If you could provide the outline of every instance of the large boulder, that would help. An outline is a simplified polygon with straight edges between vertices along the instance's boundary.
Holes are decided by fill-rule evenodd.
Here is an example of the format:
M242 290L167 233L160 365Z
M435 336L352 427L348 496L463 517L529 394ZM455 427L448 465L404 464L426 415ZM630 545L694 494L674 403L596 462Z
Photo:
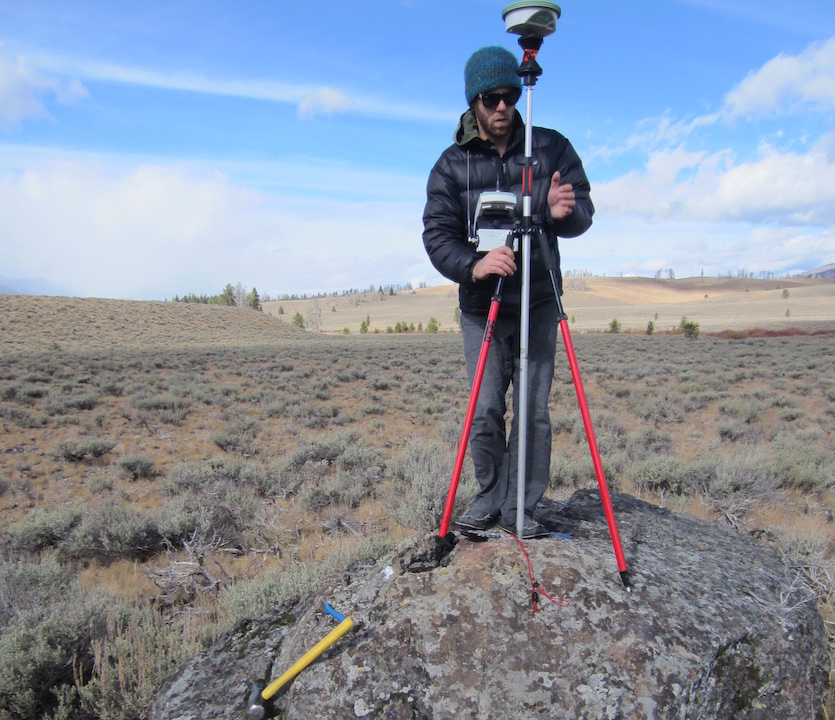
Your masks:
M303 603L238 627L216 646L184 666L158 696L149 720L245 719L245 703L253 680L277 678L334 627L336 621L322 612L323 600L354 619L356 626L278 694L267 715L289 719L380 718L460 719L465 718L704 718L805 718L821 720L830 664L826 637L813 595L770 547L720 524L677 515L619 493L611 496L628 567L629 588L622 583L598 493L581 491L563 505L545 500L537 517L555 531L550 538L524 542L495 532L483 543L463 538L439 564L433 562L430 537L377 563L359 564ZM534 613L531 577L540 589Z

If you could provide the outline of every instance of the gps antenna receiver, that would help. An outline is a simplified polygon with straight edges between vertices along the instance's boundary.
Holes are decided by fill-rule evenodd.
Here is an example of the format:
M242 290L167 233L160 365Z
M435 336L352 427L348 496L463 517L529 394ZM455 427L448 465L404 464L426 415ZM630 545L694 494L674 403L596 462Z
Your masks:
M557 21L561 15L561 10L559 6L552 2L522 1L512 3L505 8L502 16L505 21L507 32L525 37L533 37L541 39L555 32Z

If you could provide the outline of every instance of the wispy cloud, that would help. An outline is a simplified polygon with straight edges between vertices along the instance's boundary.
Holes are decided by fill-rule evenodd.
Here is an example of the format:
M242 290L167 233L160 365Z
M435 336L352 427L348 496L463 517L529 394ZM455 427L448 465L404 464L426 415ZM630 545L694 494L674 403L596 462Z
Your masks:
M379 97L355 93L349 90L317 85L289 83L261 78L228 78L208 77L197 74L144 68L112 63L101 62L70 56L58 56L47 53L33 52L28 55L33 65L51 73L77 76L88 82L104 82L142 86L167 90L244 98L296 106L300 118L309 119L322 114L349 113L373 117L448 123L457 116L457 109L444 110L421 104L400 101L395 97Z
M824 42L811 44L802 53L793 56L781 54L746 76L726 94L722 106L713 112L693 117L676 117L670 110L659 116L646 118L637 123L633 132L619 142L606 144L593 149L585 155L588 160L600 159L608 161L634 151L648 153L685 143L697 133L722 123L750 120L765 116L784 115L801 112L821 112L832 113L835 109L835 37Z
M22 56L11 58L0 55L0 130L11 130L27 119L49 118L50 114L45 104L45 96L53 95L58 102L68 104L88 95L86 88L76 78L66 82L42 73Z
M301 99L298 109L300 118L308 118L317 115L349 111L355 108L355 101L345 94L332 88L320 88Z
M645 118L639 121L632 132L620 143L603 145L592 149L584 155L587 161L599 159L606 161L634 151L648 154L662 148L676 147L686 141L698 129L711 125L716 121L718 115L707 115L689 119L676 119L669 110L660 116Z
M261 79L233 79L211 78L192 73L168 72L92 60L64 55L58 56L47 53L33 52L28 55L32 63L49 72L76 75L89 80L151 87L161 89L230 96L284 103L297 103L317 89L314 85L284 83Z

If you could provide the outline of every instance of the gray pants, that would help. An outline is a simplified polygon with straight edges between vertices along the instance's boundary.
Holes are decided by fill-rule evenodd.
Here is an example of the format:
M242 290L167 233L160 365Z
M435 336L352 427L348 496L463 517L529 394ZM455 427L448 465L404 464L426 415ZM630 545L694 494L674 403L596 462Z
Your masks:
M504 523L515 525L517 512L519 355L520 349L519 317L498 317L494 329L469 439L469 444L476 477L480 488L472 507L473 514L500 513ZM547 489L549 482L552 433L548 405L554 370L558 318L556 304L545 302L531 308L528 350L528 405L525 495L525 513L530 516ZM485 331L486 316L462 312L461 323L466 361L471 387L474 379ZM513 414L509 438L505 426L506 394L511 381L513 385Z

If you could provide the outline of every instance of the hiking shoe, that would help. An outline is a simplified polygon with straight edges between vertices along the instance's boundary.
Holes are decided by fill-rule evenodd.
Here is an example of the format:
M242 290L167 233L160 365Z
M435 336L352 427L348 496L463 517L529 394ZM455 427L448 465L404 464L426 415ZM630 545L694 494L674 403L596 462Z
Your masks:
M550 530L540 523L530 517L526 516L523 525L523 530L521 539L532 539L550 536ZM502 522L499 525L500 529L507 533L516 536L517 532L516 523L510 524Z
M486 530L496 525L499 519L499 514L474 512L471 510L466 513L458 517L455 521L456 526L464 529L481 531Z

